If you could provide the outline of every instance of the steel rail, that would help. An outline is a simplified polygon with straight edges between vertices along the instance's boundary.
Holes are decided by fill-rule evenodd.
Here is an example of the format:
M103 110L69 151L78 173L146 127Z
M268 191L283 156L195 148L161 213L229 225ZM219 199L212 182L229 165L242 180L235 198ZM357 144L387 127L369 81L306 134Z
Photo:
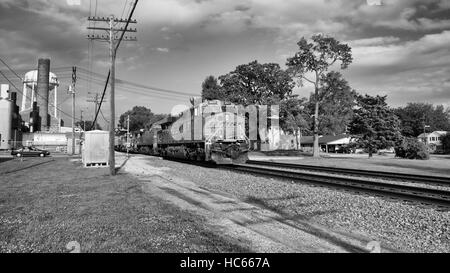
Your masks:
M294 171L263 167L253 166L245 164L237 164L233 165L220 165L219 168L221 168L253 174L264 175L292 180L337 187L367 192L374 194L405 200L426 204L436 205L440 207L450 208L450 191L396 184L380 182L369 181L361 179L349 177L333 177L328 175L305 173Z
M436 176L420 175L401 173L397 173L382 171L374 171L358 169L343 168L337 167L316 166L300 164L285 163L277 162L248 160L247 164L268 166L275 167L309 170L316 171L334 173L350 175L354 175L370 177L386 179L400 180L404 180L409 182L420 183L425 183L435 185L446 186L450 187L450 177L440 177Z

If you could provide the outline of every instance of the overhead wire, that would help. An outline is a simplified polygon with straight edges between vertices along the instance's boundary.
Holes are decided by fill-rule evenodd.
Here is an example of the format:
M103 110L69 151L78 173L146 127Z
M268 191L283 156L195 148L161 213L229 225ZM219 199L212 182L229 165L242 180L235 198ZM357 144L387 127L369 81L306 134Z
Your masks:
M121 42L127 29L133 14L137 5L138 1L139 0L135 0L133 7L130 12L128 17L127 22L123 30L119 40L114 50L115 52L114 53L115 55ZM109 70L103 93L99 104L98 107L97 114L96 112L95 118L93 122L93 126L94 124L95 126L98 115L98 113L101 108L102 103L105 95L107 86L110 78L111 72L111 70ZM92 125L91 130L93 127ZM113 123L112 126L114 126Z
M23 96L23 95L22 91L18 88L17 87L0 69L0 74L12 85L17 92ZM62 110L56 106L57 111L66 115L71 118L72 118L72 115L69 114ZM45 98L38 93L36 91L36 96L38 96L45 99ZM31 100L32 99L28 96L25 96L26 98ZM51 106L54 106L52 103ZM75 119L77 119L76 116ZM48 104L48 99L47 102Z

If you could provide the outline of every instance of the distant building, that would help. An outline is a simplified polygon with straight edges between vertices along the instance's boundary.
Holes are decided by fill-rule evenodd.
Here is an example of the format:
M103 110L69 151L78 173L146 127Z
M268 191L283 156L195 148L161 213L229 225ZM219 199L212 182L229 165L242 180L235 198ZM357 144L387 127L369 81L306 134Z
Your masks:
M430 133L423 133L421 134L417 137L419 141L425 143L429 148L431 152L438 152L443 151L442 139L445 135L450 134L450 132L446 131L434 131Z
M320 136L319 139L319 146L322 152L330 153L334 153L338 151L341 147L350 143L352 138L348 135L342 134L343 135L338 135L334 136L330 135ZM314 142L313 136L304 136L300 138L300 145L302 150L305 151L312 151Z

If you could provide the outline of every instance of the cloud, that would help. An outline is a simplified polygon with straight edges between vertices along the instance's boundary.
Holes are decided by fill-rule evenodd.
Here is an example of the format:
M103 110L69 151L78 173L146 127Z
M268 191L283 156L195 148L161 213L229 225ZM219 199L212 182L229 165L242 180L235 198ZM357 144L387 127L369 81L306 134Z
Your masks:
M375 94L381 91L388 95L390 102L396 105L400 105L410 101L425 101L433 103L445 103L450 104L449 80L450 70L450 31L444 31L440 33L423 35L419 40L401 42L393 37L380 37L350 42L353 46L354 61L350 68L345 73L358 91Z
M286 59L296 51L298 40L303 36L308 37L317 32L329 34L350 45L353 50L354 62L345 73L358 89L373 92L382 90L397 102L409 92L419 99L428 96L445 99L448 93L449 56L450 0L384 0L382 5L369 5L366 0L280 0L153 0L140 1L133 17L137 19L137 42L123 43L117 59L119 76L171 89L199 90L204 77L210 74L219 75L233 70L235 66L257 59L261 62L277 62L284 65ZM69 5L67 1L35 0L0 0L0 49L13 67L24 68L36 66L37 58L48 56L52 58L52 66L68 66L77 65L88 67L87 17L93 9L86 0L81 1L81 5ZM101 73L106 73L109 66L107 44L95 42L92 61L94 69ZM120 15L123 9L124 0L100 0L97 16Z
M156 51L161 52L168 53L170 50L167 48L156 48Z

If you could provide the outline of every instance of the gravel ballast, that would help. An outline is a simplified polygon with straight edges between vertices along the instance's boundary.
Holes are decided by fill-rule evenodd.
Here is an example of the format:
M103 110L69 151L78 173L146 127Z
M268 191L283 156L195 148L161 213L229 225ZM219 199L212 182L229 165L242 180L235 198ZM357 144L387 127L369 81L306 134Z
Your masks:
M381 243L381 248L406 252L450 252L450 211L439 211L431 207L422 207L418 205L406 203L397 200L393 200L334 189L252 175L230 171L211 168L207 168L149 157L148 158L149 164L158 167L168 167L170 175L179 176L192 181L202 187L213 190L218 190L232 195L242 200L273 210L289 217L310 221L342 233L358 236L368 237Z

